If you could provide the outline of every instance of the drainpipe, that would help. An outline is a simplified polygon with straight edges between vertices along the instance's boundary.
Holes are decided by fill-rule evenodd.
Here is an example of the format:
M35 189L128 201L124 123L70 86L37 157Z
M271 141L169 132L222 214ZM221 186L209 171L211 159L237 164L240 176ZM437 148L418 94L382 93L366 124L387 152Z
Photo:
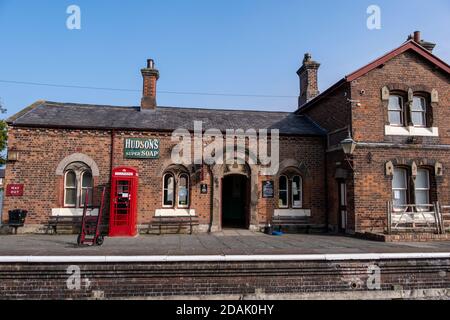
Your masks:
M114 159L114 152L115 142L114 144L115 138L115 131L113 128L111 131L111 142L110 161L110 169L109 188L109 198L111 198L112 188L112 179L113 171L114 163L113 165ZM107 210L108 214L108 230L109 228L110 211L108 210ZM108 200L109 206L110 204ZM109 234L109 229L108 232Z
M210 166L207 166L209 170L210 178L210 221L208 231L208 233L211 233L213 221L214 200L214 178L212 170Z
M329 191L328 186L329 188L328 181L328 154L327 150L328 146L327 142L325 140L325 149L324 164L325 170L324 168L325 179L324 183L325 191L325 210L326 212L325 217L325 221L326 231L328 234L329 230L329 207L330 209L329 202Z
M115 131L113 128L111 131L111 143L110 160L110 186L113 184L111 184L112 182L113 164L114 160L114 147L115 135Z

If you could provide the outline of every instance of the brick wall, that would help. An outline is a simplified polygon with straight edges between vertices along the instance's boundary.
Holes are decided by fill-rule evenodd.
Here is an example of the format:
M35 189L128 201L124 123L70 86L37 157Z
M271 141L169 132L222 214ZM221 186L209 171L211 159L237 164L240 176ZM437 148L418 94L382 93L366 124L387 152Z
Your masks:
M405 137L384 136L384 126L388 123L387 104L381 100L381 89L385 86L394 90L406 91L410 88L417 92L431 93L432 89L437 89L439 96L439 102L432 105L433 125L439 128L439 138L419 138L423 144L450 144L450 98L450 77L437 69L414 52L407 51L389 61L381 68L375 69L351 83L351 97L355 100L360 100L361 106L352 108L352 125L355 140L367 142L386 142L405 143ZM360 94L363 89L364 94Z
M319 100L316 105L301 112L305 114L323 128L330 132L347 127L351 122L351 105L347 99L351 99L350 92L350 87L347 83L343 83L333 91Z
M450 204L450 178L447 171L441 176L435 176L433 163L437 161L441 162L445 168L450 168L450 163L449 159L450 150L443 150L437 149L425 150L421 148L406 150L399 148L392 147L388 148L362 148L358 148L354 156L355 169L354 180L356 197L355 198L356 230L360 232L370 231L373 232L383 232L387 226L387 202L392 200L392 176L385 176L385 164L388 160L396 163L408 165L410 161L414 161L420 166L429 169L431 183L430 202L439 201L443 204Z
M351 83L352 99L361 100L361 106L352 108L352 124L354 139L358 142L381 143L392 144L383 148L374 146L357 147L354 159L355 171L355 197L356 231L361 232L369 231L378 232L383 232L387 224L386 205L392 198L392 177L385 176L385 162L390 161L408 166L414 161L420 166L430 169L432 186L430 197L430 201L439 201L444 204L450 203L449 183L450 149L444 145L450 145L450 133L448 129L450 125L450 96L449 85L450 78L439 71L414 52L405 52L385 64L382 68L377 68ZM416 137L413 143L408 142L408 137L402 136L385 136L384 127L388 124L387 103L381 100L381 89L385 86L391 89L406 91L410 88L417 92L431 93L433 89L437 90L439 95L439 103L433 103L430 109L433 118L432 125L439 128L439 137ZM435 161L441 162L444 167L444 177L433 177Z
M41 225L46 223L51 213L51 208L63 208L63 176L56 175L56 169L61 160L74 153L82 153L92 158L98 166L100 175L94 179L95 186L109 188L111 157L111 131L39 129L10 127L9 132L9 148L17 148L21 158L16 162L9 162L6 168L6 184L21 183L25 185L23 197L5 197L4 206L4 218L7 219L7 211L16 208L23 208L30 211L26 223L30 225ZM148 224L152 220L155 210L162 208L162 174L171 163L170 156L174 144L169 133L147 132L134 132L116 131L114 137L113 167L130 166L136 168L139 174L138 203L138 224ZM312 223L324 224L325 215L324 182L322 170L324 166L324 154L323 139L318 137L281 137L280 161L288 159L295 160L305 168L304 185L304 208L312 209ZM204 165L203 180L191 178L190 208L195 210L200 218L200 224L210 224L211 202L211 173L208 167ZM150 137L160 139L160 158L152 160L146 159L123 159L124 139L129 137ZM277 180L275 176L260 177L258 185L257 223L264 224L271 218L278 199L278 192L275 199L262 199L262 180ZM200 184L207 184L208 194L200 194ZM94 205L99 205L100 190L97 190ZM109 219L106 215L105 222Z
M327 155L327 182L329 222L332 228L336 226L338 217L338 195L336 175L336 169L345 169L351 171L341 151L334 149L345 136L345 130L337 133L332 132L350 126L355 140L359 143L386 144L384 148L358 145L351 163L356 171L347 177L349 232L383 232L387 222L387 202L392 200L391 184L393 178L385 176L385 162L397 159L408 166L413 161L433 171L435 161L443 163L445 176L436 178L431 199L445 204L450 203L448 188L450 150L446 145L450 144L450 106L449 76L437 69L414 52L407 51L350 83L343 83L310 108L302 111L329 132L328 140L330 149ZM386 85L391 91L400 90L407 92L410 87L415 92L431 94L432 89L438 90L439 103L431 103L432 125L439 128L439 137L415 137L412 144L407 136L385 136L385 127L388 123L387 104L381 97L381 89Z
M242 295L258 292L266 294L330 293L351 292L367 296L369 289L367 284L371 266L379 266L381 274L380 292L386 296L395 291L433 289L448 289L450 286L449 259L442 259L386 260L303 261L281 262L272 261L262 262L196 262L160 263L80 263L81 290L69 290L67 285L69 264L65 263L55 264L34 264L6 263L0 264L0 299L86 299L99 297L112 299L116 298L161 297L167 296Z

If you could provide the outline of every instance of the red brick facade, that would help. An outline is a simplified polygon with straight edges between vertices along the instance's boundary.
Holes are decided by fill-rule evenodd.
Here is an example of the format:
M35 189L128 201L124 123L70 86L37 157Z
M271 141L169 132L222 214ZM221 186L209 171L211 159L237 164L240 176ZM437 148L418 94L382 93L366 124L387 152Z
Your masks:
M55 173L61 161L70 155L81 154L88 156L98 165L99 176L94 176L95 191L94 204L99 206L101 187L106 186L109 200L109 187L111 164L111 150L113 155L113 167L126 166L136 168L139 174L138 207L138 223L144 231L152 221L156 209L162 209L163 174L171 165L171 150L176 143L171 141L171 133L147 132L113 131L77 130L22 128L11 127L9 131L9 147L20 151L20 161L10 162L7 167L7 183L17 183L25 185L23 197L6 197L4 203L5 213L12 208L26 208L29 212L26 223L34 230L37 226L43 227L50 217L52 208L63 208L64 177ZM303 179L303 208L311 210L311 224L322 226L325 224L325 214L324 181L322 171L324 164L324 148L321 137L314 138L300 137L280 137L280 162L289 164L283 168L289 168L290 164L302 167L298 171ZM216 187L211 185L212 169L204 165L202 174L191 175L190 188L190 206L200 218L201 230L208 230L212 214L219 221L213 221L213 229L217 230L221 228L220 211L213 207L214 198L211 192L219 190L222 183L223 174L216 174ZM266 225L271 220L278 198L262 199L262 182L266 180L276 181L276 176L257 176L257 181L255 193L256 200L252 205L251 227L256 229ZM160 139L160 159L124 159L124 139L128 137L148 137ZM207 184L208 194L200 194L200 184ZM277 184L275 183L275 195L277 195ZM112 139L114 139L114 150L112 150Z
M449 180L448 169L450 165L450 137L448 129L450 118L450 105L448 65L444 64L444 70L413 50L407 50L394 56L376 67L358 75L354 80L348 82L349 76L339 82L315 102L300 110L328 131L327 171L329 227L336 226L339 211L338 204L337 176L344 171L348 194L348 231L359 233L369 232L384 233L387 228L387 203L392 200L392 176L386 174L386 164L390 161L396 166L407 168L410 172L414 161L418 168L428 169L430 173L430 202L438 201L443 204L450 204ZM401 93L407 96L409 92L426 96L429 103L427 127L437 127L438 136L414 135L397 135L386 132L385 126L389 126L388 111L388 101L382 99L382 90L385 86L389 92ZM352 170L338 144L348 133L349 128L357 145L351 160ZM441 164L444 169L443 175L435 176L435 163ZM430 97L433 91L438 93L438 101L431 101Z

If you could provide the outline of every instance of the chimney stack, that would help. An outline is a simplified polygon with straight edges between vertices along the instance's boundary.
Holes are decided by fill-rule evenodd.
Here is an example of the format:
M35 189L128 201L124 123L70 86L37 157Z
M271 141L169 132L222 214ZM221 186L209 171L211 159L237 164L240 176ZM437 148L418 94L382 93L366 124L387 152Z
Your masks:
M408 40L412 40L423 47L427 50L432 53L432 52L436 45L435 43L428 42L421 39L421 35L420 31L415 31L414 34L409 36L408 39Z
M156 85L159 78L159 71L154 68L154 59L147 59L147 67L141 70L143 78L143 95L141 101L141 110L148 110L155 109L157 105L156 100Z
M416 43L420 43L421 37L420 31L415 31L413 35L413 38Z
M318 85L318 70L321 65L312 59L311 54L307 53L304 56L303 63L302 67L297 71L297 73L300 79L300 93L298 105L299 108L304 104L315 97L319 94Z

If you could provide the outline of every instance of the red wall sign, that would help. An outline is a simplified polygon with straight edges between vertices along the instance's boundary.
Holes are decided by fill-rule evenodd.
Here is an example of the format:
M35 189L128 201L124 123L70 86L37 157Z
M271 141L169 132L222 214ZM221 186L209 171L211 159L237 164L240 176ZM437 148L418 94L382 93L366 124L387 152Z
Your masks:
M22 184L8 184L6 190L6 196L13 196L11 197L18 196L23 196L24 189L24 185Z

